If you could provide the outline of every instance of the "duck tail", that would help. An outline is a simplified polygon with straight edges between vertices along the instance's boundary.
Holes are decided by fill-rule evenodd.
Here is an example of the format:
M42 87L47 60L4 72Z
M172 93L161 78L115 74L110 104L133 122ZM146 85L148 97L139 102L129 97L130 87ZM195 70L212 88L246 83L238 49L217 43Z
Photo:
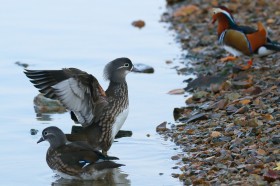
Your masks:
M280 43L275 41L271 41L268 37L266 44L264 46L269 50L271 50L279 52L280 50Z

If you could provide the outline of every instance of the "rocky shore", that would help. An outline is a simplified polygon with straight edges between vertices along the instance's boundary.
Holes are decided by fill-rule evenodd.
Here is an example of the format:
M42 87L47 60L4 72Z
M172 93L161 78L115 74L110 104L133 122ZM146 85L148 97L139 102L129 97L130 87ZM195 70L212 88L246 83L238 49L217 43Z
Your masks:
M261 58L254 58L253 67L245 71L240 70L236 65L246 64L248 59L244 56L233 62L224 63L219 60L229 54L217 44L216 25L211 24L212 15L211 11L212 7L223 5L228 7L239 24L256 27L258 21L264 24L272 40L280 42L280 1L270 1L266 0L254 1L242 1L236 0L232 1L202 0L167 0L167 11L162 16L162 21L169 22L172 30L176 31L176 40L181 43L182 49L188 51L187 55L182 57L182 64L186 64L184 68L176 69L182 73L188 74L194 72L198 77L193 80L188 80L188 85L184 90L190 92L192 96L186 98L184 106L174 109L174 117L175 121L166 127L162 125L157 128L158 132L180 146L183 152L173 157L176 162L175 168L179 168L181 173L172 175L181 180L184 185L280 185L280 73L280 53Z

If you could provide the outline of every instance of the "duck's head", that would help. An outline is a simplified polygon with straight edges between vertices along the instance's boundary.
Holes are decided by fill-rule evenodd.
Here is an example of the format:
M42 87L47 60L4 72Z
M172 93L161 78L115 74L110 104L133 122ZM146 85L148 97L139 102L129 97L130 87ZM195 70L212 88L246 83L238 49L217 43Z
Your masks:
M122 58L118 58L112 61L105 66L104 71L104 75L105 79L110 81L120 83L124 81L127 74L133 69L133 65L130 59L124 57Z

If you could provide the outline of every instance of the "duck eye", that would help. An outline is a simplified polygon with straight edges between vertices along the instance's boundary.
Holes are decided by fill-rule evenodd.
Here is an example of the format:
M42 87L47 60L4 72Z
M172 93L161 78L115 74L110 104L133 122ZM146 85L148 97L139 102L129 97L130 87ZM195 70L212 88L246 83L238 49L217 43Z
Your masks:
M47 130L46 132L45 130L43 134L46 136L48 134Z
M125 63L124 65L125 67L129 67L129 63Z

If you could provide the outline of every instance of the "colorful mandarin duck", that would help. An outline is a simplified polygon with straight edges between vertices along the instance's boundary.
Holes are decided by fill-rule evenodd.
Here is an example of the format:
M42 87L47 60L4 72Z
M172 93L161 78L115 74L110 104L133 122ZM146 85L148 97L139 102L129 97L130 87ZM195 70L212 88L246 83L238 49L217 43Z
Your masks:
M77 134L70 134L66 136L69 141L86 141L94 148L98 150L102 150L102 154L106 155L112 144L116 135L124 123L128 115L129 105L128 92L128 88L126 80L126 75L133 69L133 65L130 59L126 58L117 58L106 65L104 69L104 77L111 82L105 92L98 81L94 76L78 69L74 68L65 68L61 70L26 70L25 73L31 80L30 80L39 91L44 94L45 97L58 100L70 111L72 119L77 123L81 124L84 128Z
M262 23L258 22L258 28L257 30L251 27L247 26L243 26L237 25L232 15L228 9L223 6L217 8L213 8L213 12L212 23L218 22L218 29L217 27L219 45L220 44L224 46L225 50L234 55L222 59L223 61L232 60L239 56L244 55L251 57L252 58L248 61L248 65L242 66L241 65L241 69L245 70L251 68L253 61L253 56L257 56L260 57L264 56L280 51L280 43L272 41L267 37L267 33Z
M124 165L113 162L109 160L117 160L117 157L105 156L100 152L94 149L87 143L82 141L70 142L66 139L66 136L58 127L52 126L45 128L42 132L42 136L37 143L44 141L48 141L50 144L46 156L46 160L49 167L57 174L61 177L67 179L75 179L92 180L101 179L105 177L112 169L117 168Z

